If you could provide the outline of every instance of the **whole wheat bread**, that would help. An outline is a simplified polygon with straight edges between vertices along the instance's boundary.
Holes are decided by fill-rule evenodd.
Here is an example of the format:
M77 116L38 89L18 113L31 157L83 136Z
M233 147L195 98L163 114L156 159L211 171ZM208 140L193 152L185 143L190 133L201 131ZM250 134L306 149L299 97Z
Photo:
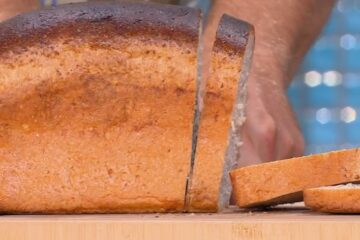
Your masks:
M240 207L259 207L300 201L304 198L302 192L304 189L358 181L360 180L360 149L350 149L348 150L336 151L332 152L290 159L255 165L237 169L230 172L236 203Z
M190 8L148 4L89 3L68 5L22 15L0 25L0 157L0 207L2 211L11 212L160 212L183 211L187 177L189 172L192 147L192 135L196 90L197 55L200 12Z
M231 192L231 186L228 174L229 171L236 166L236 162L239 157L238 151L241 144L240 133L240 128L245 120L245 106L247 77L248 77L254 44L254 31L252 25L226 15L220 21L211 57L210 75L209 79L203 81L205 93L201 94L200 102L204 105L200 117L200 123L198 131L197 144L194 159L194 165L193 174L190 179L188 198L188 210L193 211L202 212L220 210L228 205Z
M252 37L252 27L248 24L226 17L220 25L214 56L215 67L228 66L232 68L212 70L218 74L210 80L207 90L201 88L201 78L197 80L200 22L200 11L190 8L166 5L118 3L87 3L67 5L25 14L0 24L0 212L55 213L163 212L202 211L206 205L207 211L217 211L217 205L208 205L207 191L211 192L210 203L216 202L220 197L219 191L226 146L230 142L228 133L234 102L243 103L246 72L239 78L243 54L249 55L246 46ZM223 115L216 116L227 126L214 125L214 129L226 131L219 140L222 149L204 170L209 169L216 163L216 170L206 173L217 175L199 180L204 188L196 199L199 204L193 206L187 200L192 188L192 167L197 164L195 149L201 99L195 99L200 95L200 90L213 101L214 109ZM200 141L204 140L202 127L200 122ZM218 141L215 134L209 141ZM225 104L226 111L219 110ZM234 114L243 115L243 110ZM251 61L248 55L245 62ZM200 151L205 147L200 144Z
M304 201L306 206L315 211L331 213L360 213L360 184L355 184L350 183L345 185L329 186L322 187L316 188L304 189Z

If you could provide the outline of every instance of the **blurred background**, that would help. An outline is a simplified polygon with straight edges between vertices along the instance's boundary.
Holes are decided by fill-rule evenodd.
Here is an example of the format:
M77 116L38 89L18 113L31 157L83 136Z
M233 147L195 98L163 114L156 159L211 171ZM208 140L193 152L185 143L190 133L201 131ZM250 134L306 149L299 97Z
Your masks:
M360 0L340 0L335 7L330 18L321 35L307 55L289 90L288 94L300 122L303 132L305 136L307 153L316 153L343 148L360 147L360 62Z
M288 94L298 118L306 140L306 154L317 153L343 148L360 147L360 0L339 0L334 8L331 16L320 37L306 56L302 65L289 89ZM210 4L210 0L152 0L156 2L185 4L194 7L201 7L206 13ZM42 0L38 3L43 6L54 5L72 2L83 2L87 0Z

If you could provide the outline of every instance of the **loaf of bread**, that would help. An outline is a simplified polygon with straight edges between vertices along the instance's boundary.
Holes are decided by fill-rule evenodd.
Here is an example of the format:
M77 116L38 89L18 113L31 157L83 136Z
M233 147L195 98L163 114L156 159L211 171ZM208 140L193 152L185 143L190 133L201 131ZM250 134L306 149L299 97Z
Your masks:
M210 125L209 136L205 136L200 123L200 151L207 151L204 142L209 141L210 150L218 144L220 149L200 171L198 185L191 185L193 167L200 160L195 158L196 132L199 125L199 95L201 78L197 79L200 12L194 9L167 5L116 3L88 3L62 6L22 15L0 24L0 211L14 213L99 213L132 212L171 212L194 211L198 208L216 212L217 206L212 204L220 198L219 190L221 179L232 109L235 100L242 104L246 74L239 78L245 47L252 35L250 25L228 17L223 20L215 48L213 71L216 75L209 81L206 100L210 110L214 104L214 112L205 110L204 125ZM187 200L193 186L202 187L194 205ZM225 131L219 134L219 139L210 131ZM208 178L203 178L204 174L217 174ZM241 93L236 97L238 82ZM206 171L216 165L214 172ZM226 126L218 126L217 119ZM211 196L204 195L209 190Z
M197 55L200 12L189 8L144 4L93 3L69 5L35 12L17 17L0 25L0 191L0 209L6 212L148 212L183 211L187 177L189 172L192 147L192 134L196 91Z
M299 201L303 199L303 189L360 181L360 149L350 149L296 158L255 165L237 169L230 172L236 203L240 207L259 207Z
M306 206L315 211L331 213L360 213L360 184L355 184L350 183L345 185L329 186L322 187L316 188L304 189L304 201Z
M204 84L206 92L202 97L200 101L204 106L201 113L197 141L196 153L194 157L194 171L191 177L188 199L189 203L188 208L191 211L203 212L223 209L228 204L231 192L231 186L228 173L236 164L238 157L238 150L241 142L240 135L240 129L245 119L244 105L246 94L246 82L250 66L254 43L254 34L253 27L247 23L225 15L220 22L212 52L210 68L210 77Z

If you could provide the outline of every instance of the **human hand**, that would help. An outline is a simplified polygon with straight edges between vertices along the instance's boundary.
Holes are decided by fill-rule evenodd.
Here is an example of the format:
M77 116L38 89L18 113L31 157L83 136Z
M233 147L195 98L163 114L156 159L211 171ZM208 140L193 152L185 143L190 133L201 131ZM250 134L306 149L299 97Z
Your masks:
M243 166L302 155L304 147L304 141L286 95L286 89L307 51L317 37L329 16L335 0L324 1L308 0L301 1L285 0L273 0L265 1L261 0L243 1L231 0L225 1L213 0L205 31L205 49L209 49L215 34L219 19L225 13L246 21L254 25L255 29L255 49L248 84L248 98L246 111L247 119L242 129L243 145L240 150L241 154L238 166ZM208 57L205 50L205 62Z
M263 67L261 69L261 60L257 58L258 62L253 62L253 66L248 83L248 92L246 108L246 120L242 130L241 136L243 140L243 144L240 150L240 159L238 163L240 167L255 164L281 159L285 159L302 155L304 150L304 139L290 105L286 93L286 87L279 84L278 78L284 77L284 74L274 69Z

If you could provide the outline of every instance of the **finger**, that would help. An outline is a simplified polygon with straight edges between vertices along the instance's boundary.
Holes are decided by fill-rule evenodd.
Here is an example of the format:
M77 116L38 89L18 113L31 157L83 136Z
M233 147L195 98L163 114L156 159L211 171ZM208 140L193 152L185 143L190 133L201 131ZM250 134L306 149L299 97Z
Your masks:
M276 159L286 159L294 157L301 156L304 154L304 141L303 136L297 125L293 124L288 126L283 126L282 128L278 130L278 135L276 149Z
M289 158L294 157L295 143L293 142L297 141L294 139L295 137L290 130L285 127L278 131L278 140L276 144L276 160L288 159Z
M243 167L251 165L258 164L262 162L261 159L254 148L252 144L246 131L245 129L242 133L243 144L240 148L240 158L238 162L238 167Z
M277 131L276 126L274 120L270 116L266 115L261 117L252 117L250 121L247 121L247 130L249 134L249 137L255 152L258 155L262 162L267 162L275 160L276 153Z
M303 134L299 131L298 133L297 142L295 143L294 156L295 157L303 156L305 151L305 142Z

